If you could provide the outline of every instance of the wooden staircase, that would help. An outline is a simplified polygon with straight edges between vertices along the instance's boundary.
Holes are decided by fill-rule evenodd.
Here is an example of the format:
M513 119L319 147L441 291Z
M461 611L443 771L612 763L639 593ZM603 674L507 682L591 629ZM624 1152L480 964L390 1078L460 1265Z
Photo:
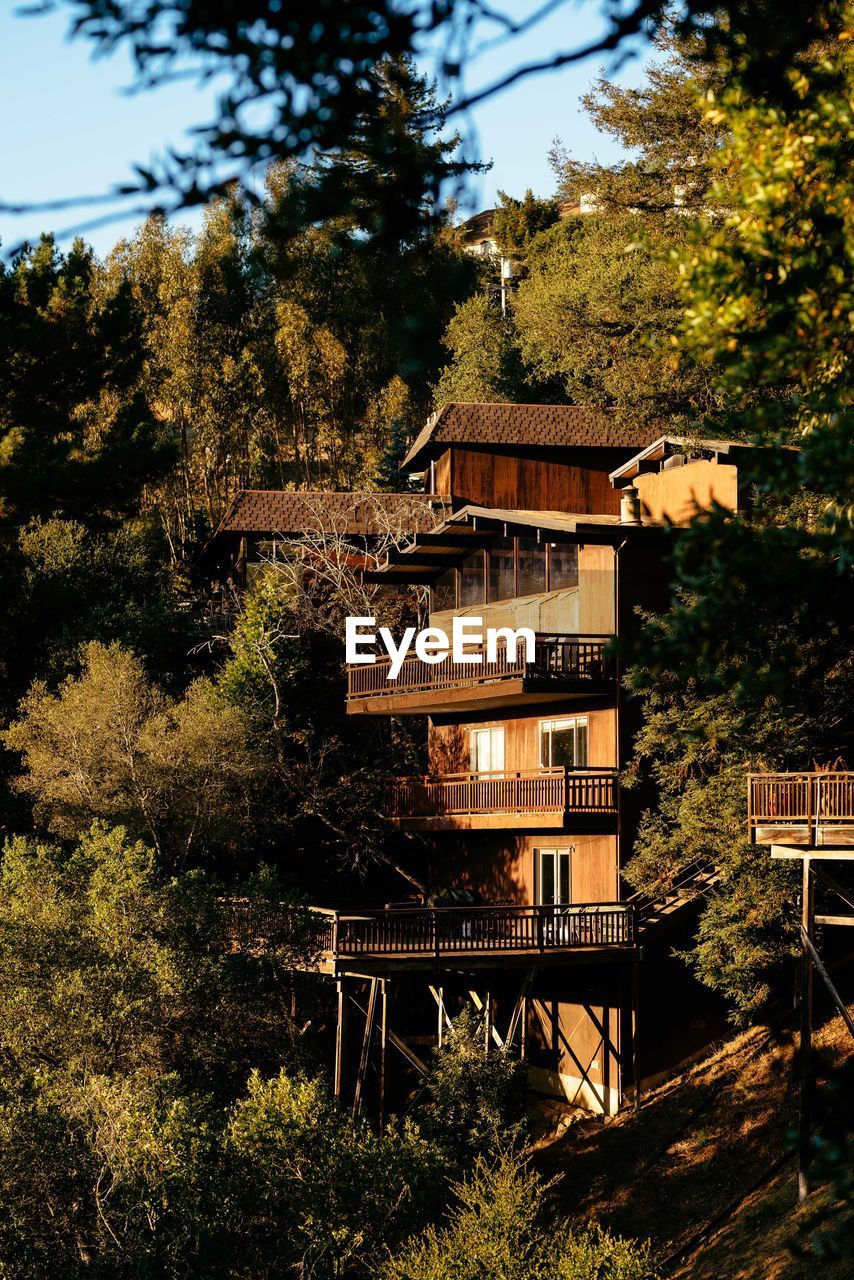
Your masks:
M719 872L713 861L699 859L682 870L668 891L660 896L654 898L640 890L625 900L636 907L637 937L641 943L666 927L682 909L704 893L720 879Z

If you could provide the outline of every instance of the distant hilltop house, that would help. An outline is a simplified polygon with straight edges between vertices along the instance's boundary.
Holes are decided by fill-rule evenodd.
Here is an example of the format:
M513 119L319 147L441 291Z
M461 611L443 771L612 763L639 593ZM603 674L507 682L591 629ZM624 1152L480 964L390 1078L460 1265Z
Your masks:
M475 256L492 259L501 259L501 253L493 232L496 208L490 208L479 212L460 224L459 230L465 250ZM558 205L560 217L565 218L574 215L587 215L597 212L599 207L594 193L584 193L578 202L563 200Z
M443 1042L449 1017L468 1000L475 1004L487 1040L519 1047L532 1087L608 1115L689 1056L721 1030L720 1009L672 954L696 926L696 899L717 878L714 866L698 861L658 899L633 893L624 876L644 809L657 803L654 790L626 789L621 776L639 725L639 708L621 689L619 643L635 627L638 611L667 609L671 593L664 526L682 526L703 509L742 510L751 497L744 470L753 447L727 440L687 440L583 406L451 402L430 418L411 446L402 470L423 476L422 494L245 493L236 498L212 542L221 562L237 580L248 581L275 549L331 526L373 554L363 579L398 595L416 587L429 592L430 625L450 633L455 619L534 632L534 655L509 646L459 663L450 654L430 663L410 655L392 680L387 659L349 664L342 696L349 716L413 718L422 725L427 768L423 775L386 779L382 810L402 849L416 847L420 874L429 894L400 903L384 903L376 883L335 878L316 887L317 968L338 985L335 1089L339 1097L361 1099L375 1045L382 1082L387 1043L421 1070L420 1045ZM392 521L402 534L377 557L375 544Z
M481 211L465 221L458 228L464 250L472 255L487 261L495 268L499 278L499 284L494 291L499 293L502 312L506 310L508 292L513 288L513 284L524 271L523 266L515 259L502 254L494 233L494 223L497 209L491 208ZM599 205L593 192L581 195L579 203L566 200L558 202L558 210L561 218L577 215L586 215L597 212Z

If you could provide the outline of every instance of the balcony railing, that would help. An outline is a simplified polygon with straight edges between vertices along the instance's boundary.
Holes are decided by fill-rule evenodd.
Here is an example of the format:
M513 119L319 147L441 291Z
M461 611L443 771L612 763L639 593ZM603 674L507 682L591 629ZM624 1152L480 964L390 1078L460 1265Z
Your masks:
M610 637L555 634L537 634L533 662L526 661L524 644L520 642L511 658L506 647L499 647L495 660L487 661L485 648L471 649L471 653L482 657L481 663L457 663L449 656L436 664L429 664L414 656L406 659L397 678L389 681L390 660L385 659L372 664L349 664L347 699L369 698L434 691L479 685L494 681L513 679L604 682L615 679L615 664L605 650Z
M854 843L854 772L813 772L807 773L749 774L749 827L752 840L757 843L801 844L819 846L840 840L844 843Z
M577 770L563 766L555 768L509 772L475 773L397 779L389 785L386 800L386 815L392 819L504 813L615 814L617 809L617 775L613 769L595 769Z
M422 957L427 959L512 953L528 955L595 948L623 948L635 946L637 933L636 909L629 903L608 903L533 906L507 905L464 907L405 907L378 909L355 913L292 908L284 904L260 907L256 902L229 903L231 936L236 945L255 949L263 945L286 945L296 953L302 945L306 965L331 960Z

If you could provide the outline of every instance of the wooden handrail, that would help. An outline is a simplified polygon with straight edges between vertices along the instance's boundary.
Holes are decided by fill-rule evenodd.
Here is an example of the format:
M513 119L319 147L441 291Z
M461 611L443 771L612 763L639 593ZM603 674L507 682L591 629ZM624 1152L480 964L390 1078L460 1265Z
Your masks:
M816 771L788 773L752 773L748 775L748 824L751 838L755 839L756 828L780 826L804 827L812 839L825 827L854 824L854 771Z
M559 767L546 769L417 777L393 780L387 788L386 811L388 816L394 818L486 813L520 812L615 813L617 808L617 771L604 768L576 769Z
M634 945L636 936L636 914L634 908L624 902L562 905L524 906L425 907L375 911L338 917L338 955L351 956L382 955L422 955L434 957L464 953L535 952L584 948Z
M598 947L631 947L637 943L637 911L633 904L616 902L557 905L501 905L440 907L368 908L353 912L294 907L290 905L233 899L222 902L227 912L228 934L236 944L248 950L289 945L307 961L321 954L337 956L429 956L436 960L446 955L514 952L537 953Z
M406 657L396 681L389 680L390 658L381 659L372 664L347 664L347 698L379 697L437 689L474 685L496 680L514 678L612 680L615 676L615 665L605 650L611 636L536 633L534 662L526 662L524 644L518 645L511 661L505 645L500 646L495 661L487 662L485 647L469 647L468 652L484 659L480 664L454 662L450 655L437 664L429 664L414 656Z

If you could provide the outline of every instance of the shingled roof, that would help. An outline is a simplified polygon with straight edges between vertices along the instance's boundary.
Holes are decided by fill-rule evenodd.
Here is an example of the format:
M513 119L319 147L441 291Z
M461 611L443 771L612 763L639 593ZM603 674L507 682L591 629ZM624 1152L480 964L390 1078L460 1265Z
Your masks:
M441 502L433 495L418 493L338 492L267 490L243 490L234 498L216 533L261 534L289 534L327 532L366 536L388 532L390 525L414 532L428 532L442 515ZM440 510L434 515L437 505Z
M639 450L660 436L660 428L628 425L616 421L610 413L581 406L498 403L448 403L430 419L411 447L401 466L417 469L450 445L456 444L558 448L585 447L617 448Z

